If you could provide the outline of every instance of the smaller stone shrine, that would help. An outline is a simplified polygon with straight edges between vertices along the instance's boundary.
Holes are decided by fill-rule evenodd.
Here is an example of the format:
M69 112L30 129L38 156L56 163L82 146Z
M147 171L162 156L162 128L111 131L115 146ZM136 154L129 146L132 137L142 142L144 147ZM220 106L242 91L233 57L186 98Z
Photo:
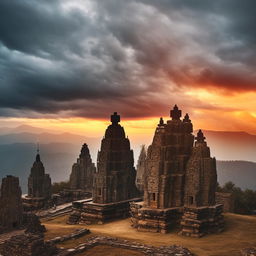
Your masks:
M28 179L28 194L24 199L23 197L23 202L26 207L27 208L31 210L35 210L49 207L49 203L51 202L51 194L52 196L51 187L51 179L49 175L50 174L45 174L45 169L43 164L40 158L39 149L37 151L36 159L31 169L31 172Z
M205 141L205 138L201 130L197 133L196 141L192 151L192 153L187 165L185 181L184 211L181 223L182 229L180 233L181 234L186 236L199 237L209 233L214 233L222 231L224 226L224 221L222 213L223 211L223 205L215 203L215 193L217 185L217 181L216 160L210 156L210 150Z
M97 167L97 171L94 176L93 185L93 201L85 203L78 209L74 209L75 212L80 211L80 218L79 222L90 224L91 223L103 223L111 220L128 216L130 208L129 206L129 202L138 200L138 191L135 184L136 172L134 166L133 152L130 148L130 144L129 140L125 135L124 128L119 124L120 120L120 116L115 112L111 117L111 125L108 126L101 144L101 149L98 153Z
M11 230L20 228L22 224L23 220L23 210L21 196L21 189L19 185L19 179L16 177L9 175L8 176L2 179L1 191L0 200L0 233L5 232L7 232Z
M143 194L144 190L145 177L146 161L146 155L147 157L146 149L145 145L142 145L140 153L137 164L136 185L140 193Z
M76 163L74 163L72 167L72 171L70 177L70 189L75 191L76 190L81 190L92 193L93 181L93 176L96 170L94 163L92 163L92 161L89 150L87 144L83 144L79 157Z

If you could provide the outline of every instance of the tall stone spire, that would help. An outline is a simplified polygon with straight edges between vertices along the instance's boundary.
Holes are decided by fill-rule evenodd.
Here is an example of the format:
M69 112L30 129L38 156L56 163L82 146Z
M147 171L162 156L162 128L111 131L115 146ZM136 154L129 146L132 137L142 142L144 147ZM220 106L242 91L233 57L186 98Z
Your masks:
M106 203L117 202L129 199L135 197L137 190L135 185L135 181L136 173L134 166L133 152L130 148L130 144L129 140L125 135L124 128L119 124L120 120L120 116L115 112L111 116L111 120L112 124L108 126L106 130L105 135L101 143L101 149L98 154L97 171L95 175L95 182L93 188L93 202L100 203Z
M23 211L21 195L21 189L19 185L19 179L16 177L9 175L8 176L2 179L1 191L0 196L0 231L7 231L12 229L16 229L20 227L22 223L22 217Z
M51 194L51 179L49 175L50 174L45 174L45 169L43 164L41 161L39 151L39 147L38 145L37 150L36 159L31 169L31 172L28 179L28 197L37 198L50 198Z
M92 161L88 146L86 143L82 145L81 151L76 163L74 163L72 167L72 171L70 177L70 188L73 190L83 190L87 192L92 192L93 182L93 176L96 170L94 163L92 163Z
M146 149L145 145L142 145L140 153L138 160L137 165L136 185L140 192L143 193L144 189L145 178L146 164L146 155L147 157Z

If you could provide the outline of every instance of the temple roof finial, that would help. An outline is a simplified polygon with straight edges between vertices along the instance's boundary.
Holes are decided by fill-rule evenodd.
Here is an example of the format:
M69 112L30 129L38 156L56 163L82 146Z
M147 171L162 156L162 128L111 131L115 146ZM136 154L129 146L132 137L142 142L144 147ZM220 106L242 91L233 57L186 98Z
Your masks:
M37 143L37 149L36 162L40 162L40 158L39 149L39 143Z
M114 112L112 116L111 114L111 121L113 125L117 125L120 121L120 115L117 114L117 112Z
M186 113L186 115L184 117L183 122L191 122L190 118L189 117L188 113Z
M164 121L162 117L161 116L159 122L158 126L163 126L164 125Z
M205 138L203 133L201 129L200 129L197 134L197 137L195 138L198 143L202 143L205 142Z
M182 114L181 109L180 111L176 104L175 103L174 109L173 107L173 110L170 111L170 117L172 117L172 120L180 120L180 118Z

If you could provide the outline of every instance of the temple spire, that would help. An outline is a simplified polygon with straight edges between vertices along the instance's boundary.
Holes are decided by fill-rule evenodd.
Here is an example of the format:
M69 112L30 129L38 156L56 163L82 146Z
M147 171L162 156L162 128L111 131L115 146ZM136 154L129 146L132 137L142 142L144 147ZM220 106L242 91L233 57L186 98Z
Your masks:
M197 134L197 137L195 138L197 143L204 143L205 142L205 138L203 133L201 129L200 129Z
M120 121L120 115L117 114L117 112L114 112L112 116L111 114L111 121L113 125L117 125Z
M180 118L182 114L181 109L180 111L176 104L175 103L174 109L173 107L173 110L170 111L170 117L172 117L172 120L180 120Z
M39 143L37 143L37 149L36 162L40 162L40 158L39 149Z

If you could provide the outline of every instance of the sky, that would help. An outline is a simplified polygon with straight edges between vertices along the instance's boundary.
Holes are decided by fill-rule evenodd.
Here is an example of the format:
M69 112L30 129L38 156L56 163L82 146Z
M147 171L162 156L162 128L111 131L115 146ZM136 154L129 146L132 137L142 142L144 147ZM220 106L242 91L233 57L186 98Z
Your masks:
M256 0L238 0L129 0L21 0L0 0L0 127L12 127L22 124L26 124L82 134L93 137L101 135L109 121L109 115L115 111L121 114L122 122L128 134L139 138L151 135L161 115L168 120L170 110L175 103L183 110L183 114L189 113L195 129L201 128L211 130L246 131L256 135L256 29Z

